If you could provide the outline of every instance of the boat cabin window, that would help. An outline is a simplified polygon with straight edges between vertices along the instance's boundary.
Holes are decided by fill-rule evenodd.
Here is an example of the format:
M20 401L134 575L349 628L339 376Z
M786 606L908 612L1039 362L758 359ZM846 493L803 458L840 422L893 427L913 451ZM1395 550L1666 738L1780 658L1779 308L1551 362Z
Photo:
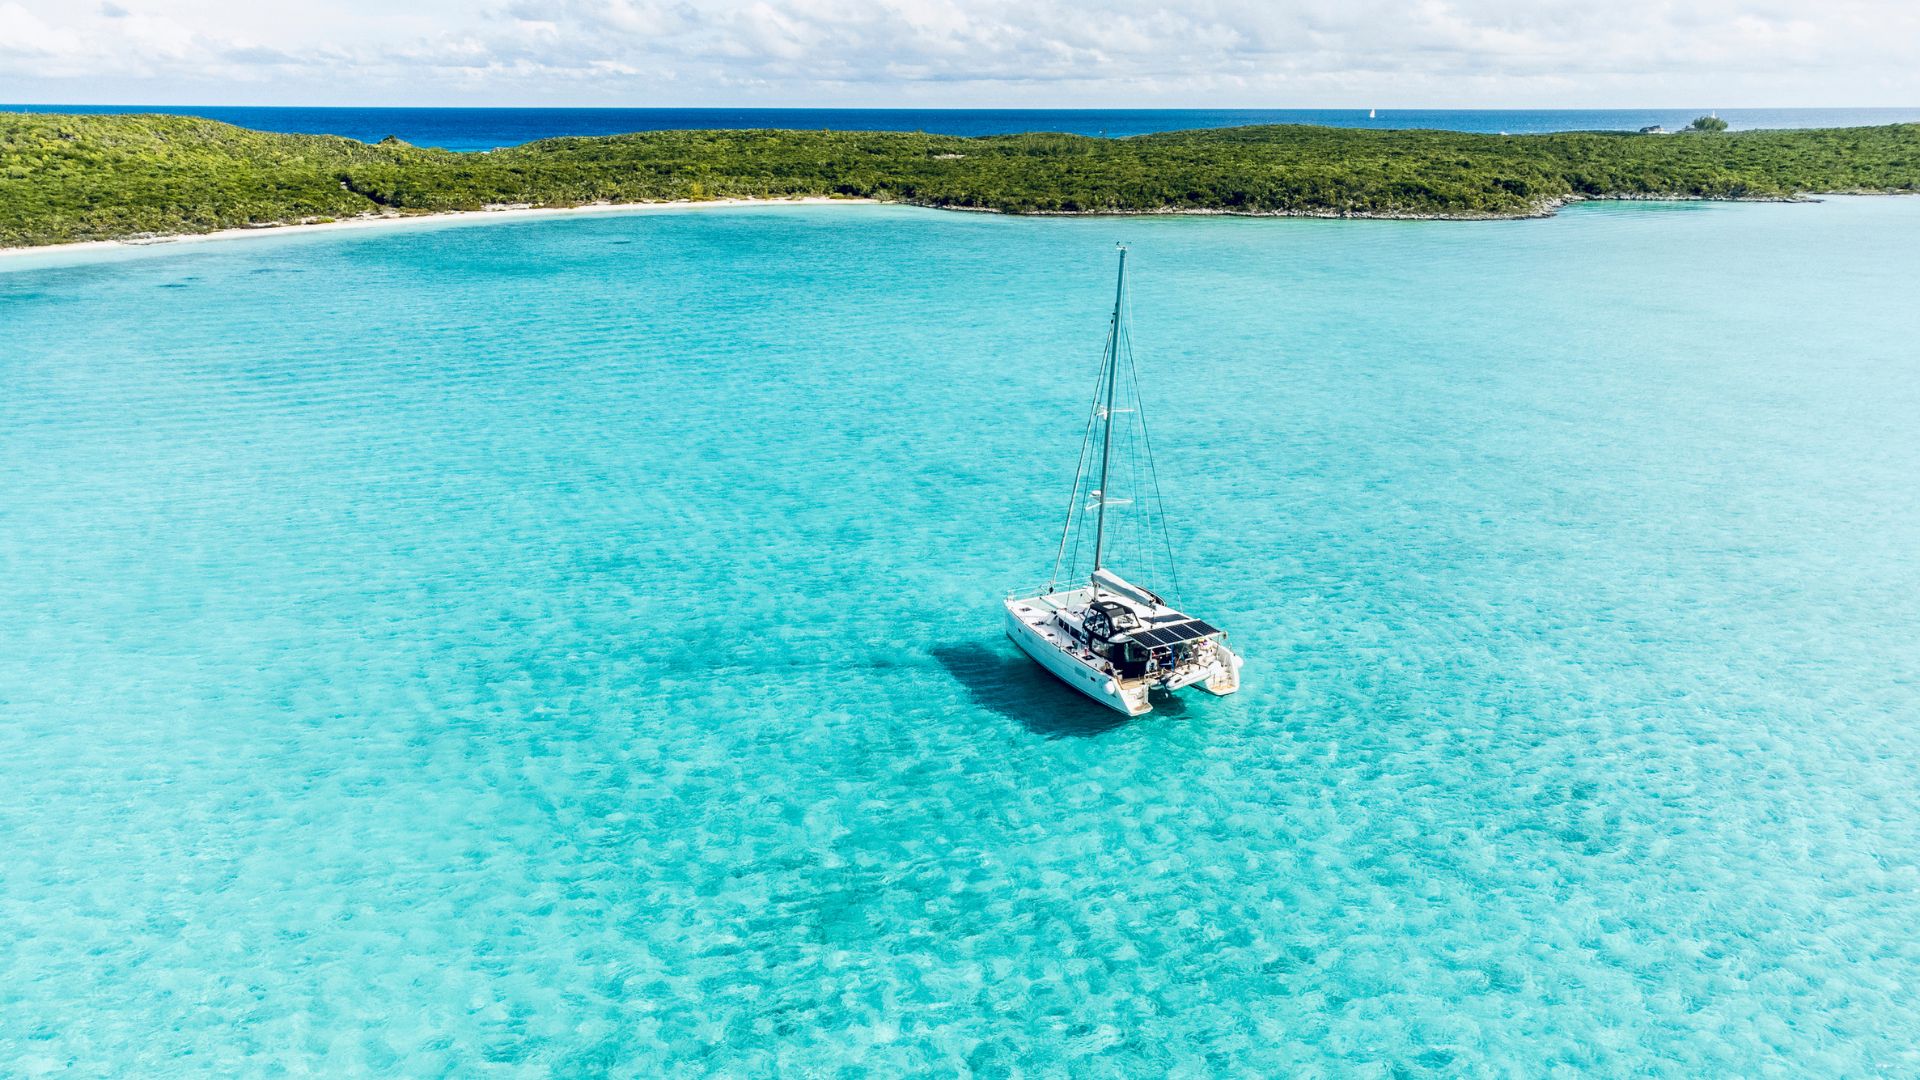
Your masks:
M1121 604L1111 601L1095 601L1090 605L1084 620L1086 627L1091 634L1104 638L1140 628L1140 623L1133 611Z

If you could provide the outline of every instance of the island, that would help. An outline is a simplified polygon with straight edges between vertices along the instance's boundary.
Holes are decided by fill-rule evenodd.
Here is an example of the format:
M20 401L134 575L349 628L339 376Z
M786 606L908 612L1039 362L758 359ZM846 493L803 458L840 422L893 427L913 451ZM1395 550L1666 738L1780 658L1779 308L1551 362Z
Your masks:
M1920 189L1920 124L1809 130L1687 131L1652 140L1631 132L1494 135L1432 130L1374 130L1295 125L1204 129L1114 139L1045 133L963 138L910 132L763 130L656 131L617 136L556 138L482 153L455 153L389 139L370 144L339 137L269 133L187 116L0 113L0 248L147 238L372 216L398 216L517 207L554 207L719 199L860 198L941 208L1023 214L1222 214L1431 219L1496 219L1541 216L1584 199L1793 199L1821 193L1910 193Z

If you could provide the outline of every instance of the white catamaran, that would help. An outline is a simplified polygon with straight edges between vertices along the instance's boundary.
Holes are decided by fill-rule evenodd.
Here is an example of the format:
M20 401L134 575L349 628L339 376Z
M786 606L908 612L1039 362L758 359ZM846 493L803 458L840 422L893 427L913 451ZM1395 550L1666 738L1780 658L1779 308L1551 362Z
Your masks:
M1042 666L1089 697L1131 716L1151 711L1150 691L1171 691L1196 685L1218 696L1237 691L1242 659L1227 647L1225 631L1180 612L1152 590L1130 582L1105 565L1110 555L1133 541L1143 557L1149 576L1156 570L1155 548L1164 548L1166 572L1177 592L1178 582L1163 516L1157 538L1153 527L1160 498L1139 397L1137 373L1131 347L1125 288L1126 248L1121 248L1114 307L1067 517L1051 580L1043 589L1014 593L1005 602L1008 636ZM1091 516L1091 565L1085 577L1079 576L1079 552Z

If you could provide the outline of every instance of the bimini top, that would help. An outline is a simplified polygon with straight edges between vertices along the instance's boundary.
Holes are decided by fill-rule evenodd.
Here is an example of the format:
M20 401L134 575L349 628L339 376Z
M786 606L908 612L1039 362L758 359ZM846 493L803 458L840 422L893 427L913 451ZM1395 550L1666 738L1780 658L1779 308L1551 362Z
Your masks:
M1130 631L1128 636L1134 642L1152 647L1168 647L1222 633L1219 629L1199 619L1187 619L1183 621L1168 623Z

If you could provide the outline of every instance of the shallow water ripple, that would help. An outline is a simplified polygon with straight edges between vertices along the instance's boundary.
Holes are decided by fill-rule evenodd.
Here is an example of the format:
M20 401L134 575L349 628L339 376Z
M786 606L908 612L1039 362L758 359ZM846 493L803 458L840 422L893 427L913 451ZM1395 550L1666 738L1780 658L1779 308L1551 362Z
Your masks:
M654 214L214 244L10 266L0 285L0 1073L103 1075L1900 1075L1920 1072L1920 809L1920 554L1918 317L1905 294L1920 267L1920 202L1840 199L1817 206L1591 206L1526 224L1009 219L868 206ZM1243 694L1179 700L1128 723L1054 684L999 636L998 596L1045 571L1100 335L1114 239L1134 244L1138 343L1191 607L1230 629L1251 660Z

